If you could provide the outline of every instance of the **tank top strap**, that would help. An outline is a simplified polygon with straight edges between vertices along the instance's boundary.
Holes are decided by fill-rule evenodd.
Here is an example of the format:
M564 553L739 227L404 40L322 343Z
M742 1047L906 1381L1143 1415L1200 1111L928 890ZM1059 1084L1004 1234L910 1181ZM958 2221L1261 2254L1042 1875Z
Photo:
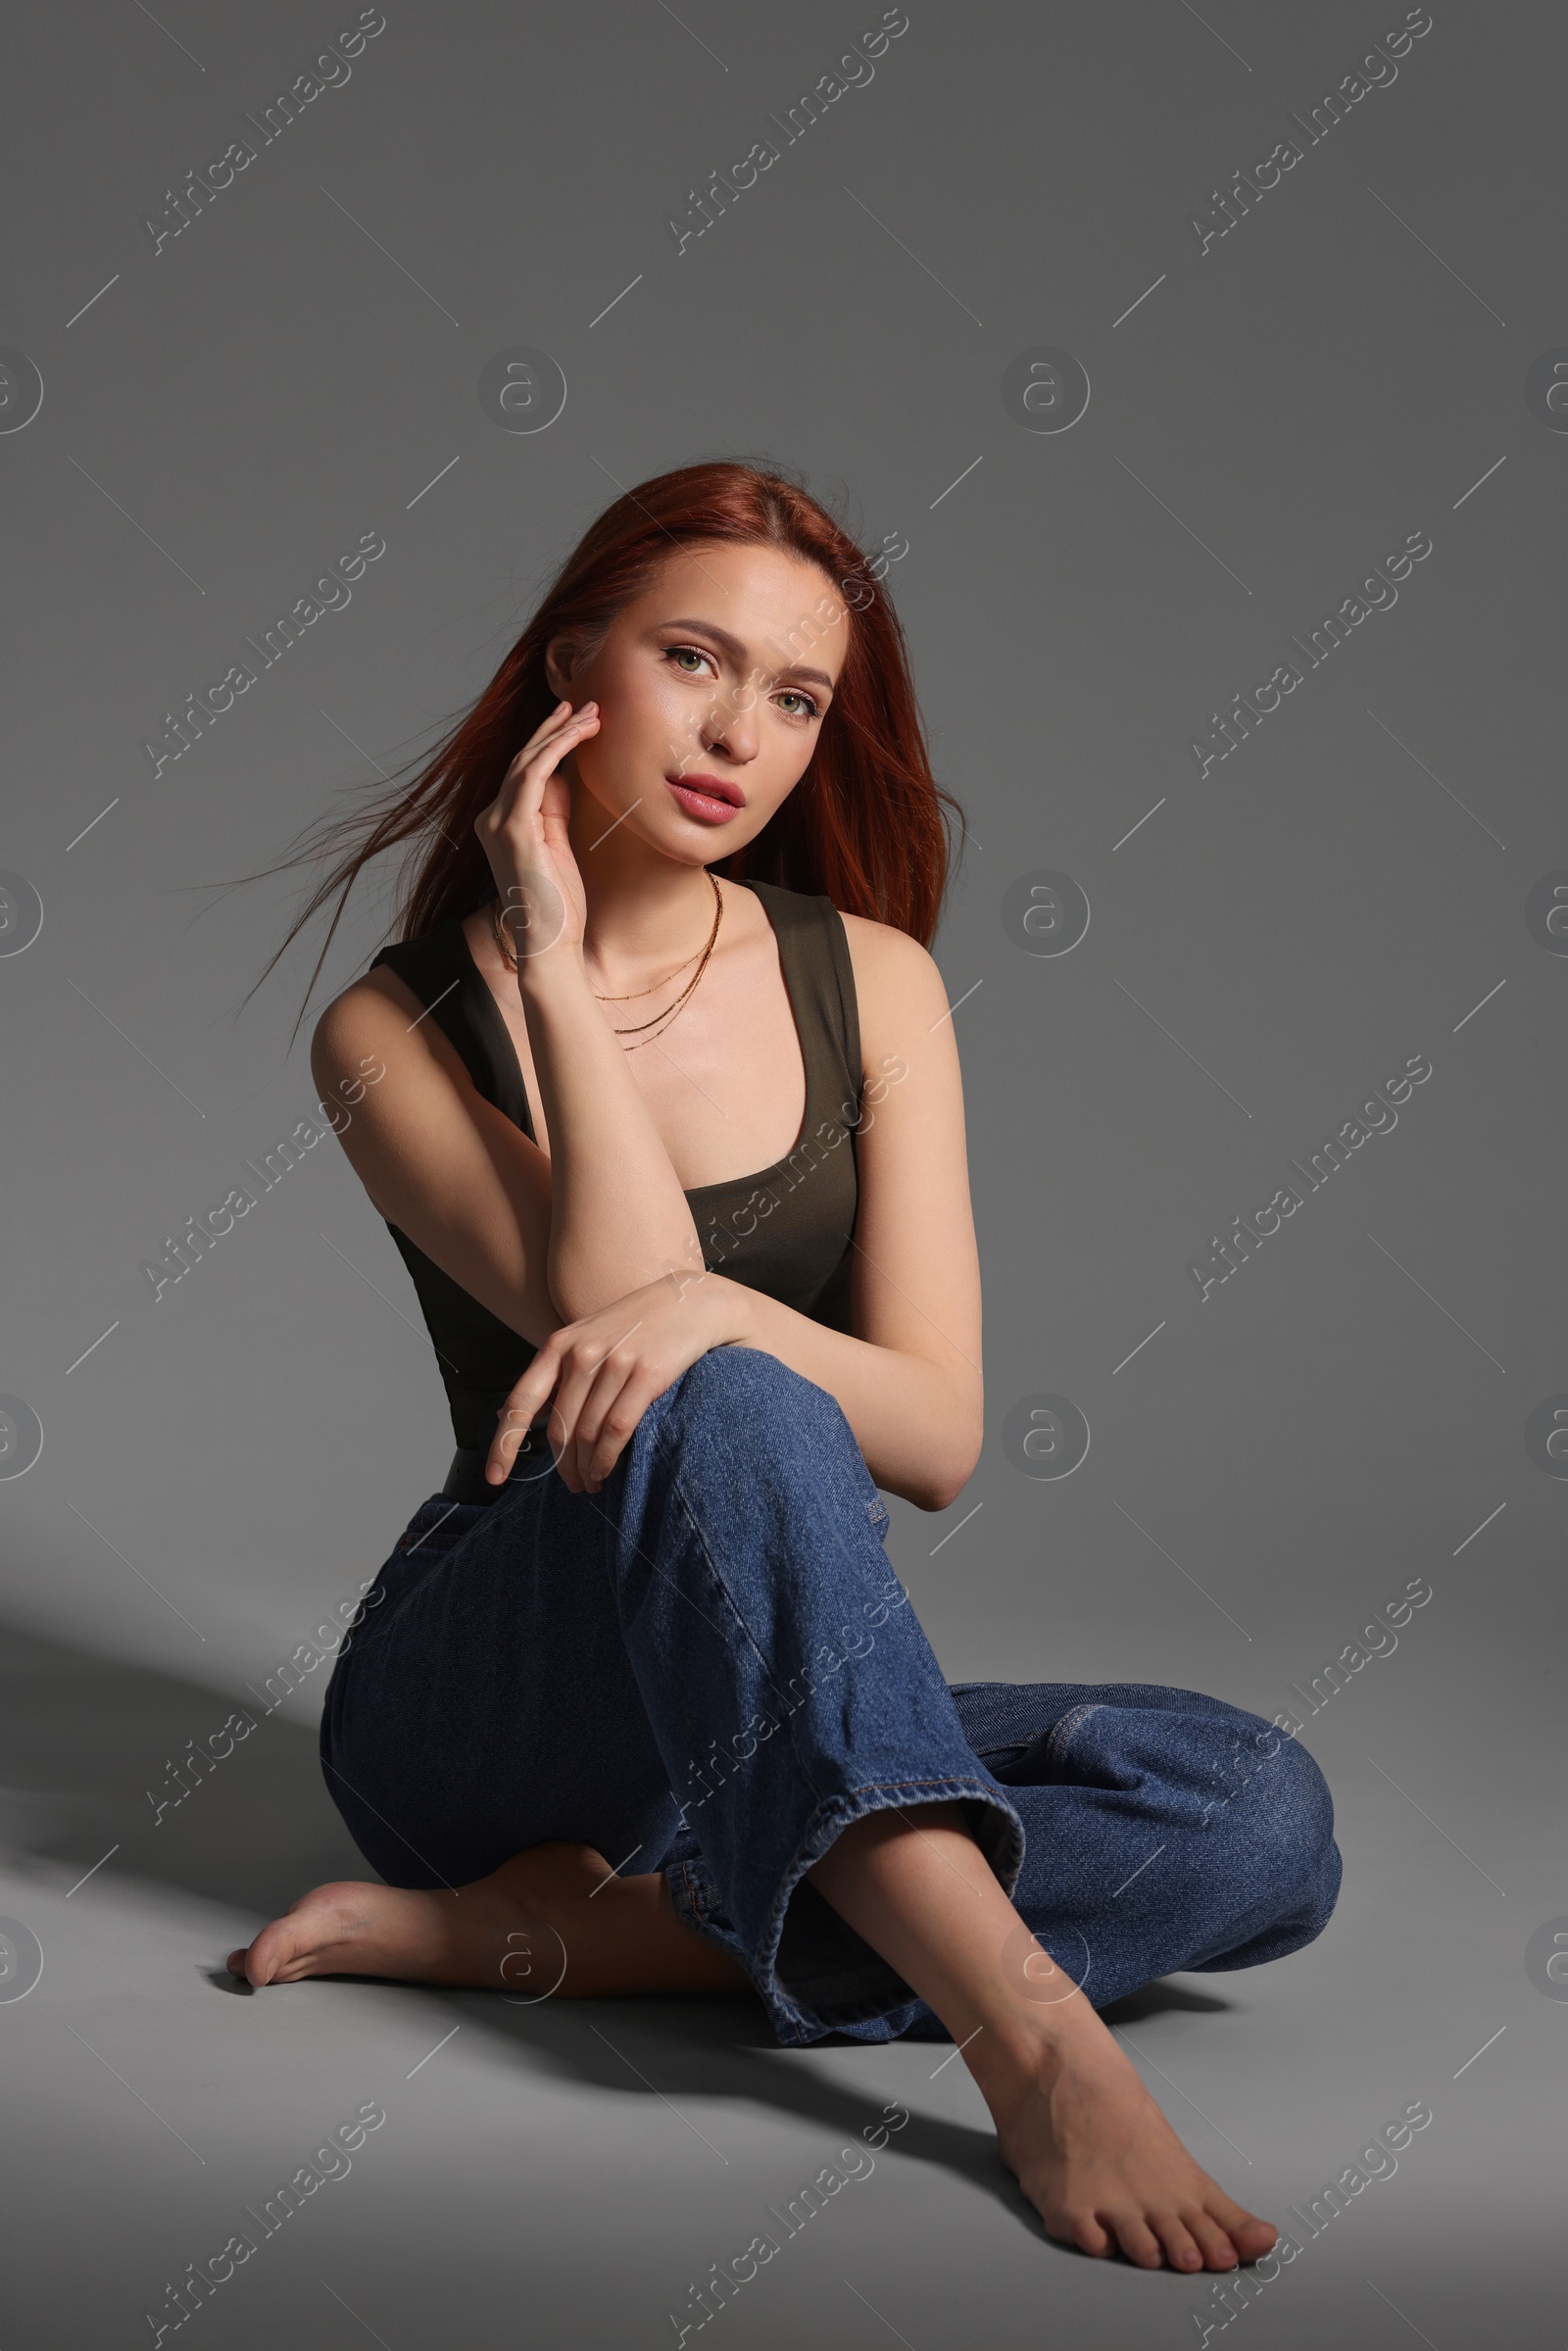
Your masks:
M474 961L459 918L452 918L416 939L385 946L373 958L369 969L384 963L410 988L460 1054L477 1091L533 1141L531 1116L515 1052L496 1000Z
M818 1119L834 1119L853 1126L858 1121L862 1069L857 992L846 931L841 915L829 897L797 892L776 884L754 880L748 884L761 901L776 937L781 966L797 1023L806 1074L808 1134Z

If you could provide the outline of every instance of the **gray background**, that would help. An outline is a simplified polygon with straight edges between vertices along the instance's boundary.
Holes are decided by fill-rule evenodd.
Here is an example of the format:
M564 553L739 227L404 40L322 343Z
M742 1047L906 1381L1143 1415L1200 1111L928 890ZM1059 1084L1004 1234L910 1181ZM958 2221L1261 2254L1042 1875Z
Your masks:
M297 1890L356 1864L315 1775L310 1685L155 1831L146 1789L378 1565L450 1450L440 1387L401 1263L331 1142L155 1305L138 1265L309 1110L308 1025L290 1042L320 929L240 1008L299 900L300 876L224 891L411 755L485 682L548 573L617 486L709 454L775 457L903 556L891 569L942 774L974 827L936 949L957 1010L987 1300L988 1446L970 1489L940 1520L895 1504L891 1551L952 1678L1151 1679L1274 1712L1414 1576L1433 1598L1305 1731L1336 1790L1347 1886L1325 1937L1272 1970L1164 1984L1112 2016L1199 2160L1278 2221L1416 2098L1434 2124L1238 2321L1257 2347L1545 2340L1542 2088L1564 2012L1525 1973L1528 1938L1567 1906L1549 1863L1551 1659L1567 1488L1526 1454L1527 1415L1568 1384L1562 1318L1562 960L1526 929L1530 887L1568 862L1559 746L1565 439L1528 406L1525 377L1564 323L1563 20L1544 7L1436 3L1431 32L1206 253L1189 222L1402 20L1397 5L910 7L907 32L683 254L665 222L877 23L875 6L406 7L329 90L156 257L140 218L239 132L357 12L164 4L38 10L17 24L3 116L10 266L0 336L42 372L42 410L0 445L10 698L1 861L42 897L42 934L0 967L9 1159L2 1387L42 1420L42 1457L1 1492L8 1625L3 1901L43 1946L37 1988L0 2006L12 2345L146 2340L144 2314L366 2098L388 2124L192 2324L215 2345L653 2344L704 2276L896 2097L915 2122L715 2323L736 2346L1192 2342L1207 2286L1088 2263L1046 2242L996 2162L974 2085L931 2048L776 2050L749 2002L566 2006L332 1983L228 1997L220 1956ZM1185 1264L1415 1053L1434 1076L1263 1250L1200 1303ZM1414 531L1434 552L1234 756L1200 779L1188 741ZM141 743L367 531L386 555L180 761L155 777ZM553 355L569 397L545 433L498 430L475 393L485 361L519 343ZM1021 1477L1002 1444L1008 1409L1039 1392L1070 1396L1093 1439L1069 1480ZM1040 868L1070 874L1093 915L1069 956L1021 953L1001 918L1008 884ZM1093 396L1069 433L1023 430L1001 397L1007 364L1042 345L1072 353ZM385 932L390 874L359 892L315 1004L360 970Z

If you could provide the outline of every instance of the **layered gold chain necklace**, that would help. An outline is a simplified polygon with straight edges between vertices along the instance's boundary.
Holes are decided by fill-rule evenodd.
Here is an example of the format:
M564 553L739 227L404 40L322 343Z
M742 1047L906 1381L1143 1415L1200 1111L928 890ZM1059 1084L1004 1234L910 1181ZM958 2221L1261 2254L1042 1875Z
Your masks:
M712 927L705 947L649 987L623 996L607 996L595 991L596 1002L623 1004L645 997L669 983L695 959L699 966L677 999L647 1022L623 1027L612 1024L613 1034L623 1037L634 1036L644 1045L658 1040L647 1031L662 1031L679 1015L702 979L714 949L722 917L723 900L716 878L708 873L716 900ZM504 960L514 973L519 966L503 924L500 899L492 901L492 930ZM628 1052L640 1049L637 1044L623 1049Z

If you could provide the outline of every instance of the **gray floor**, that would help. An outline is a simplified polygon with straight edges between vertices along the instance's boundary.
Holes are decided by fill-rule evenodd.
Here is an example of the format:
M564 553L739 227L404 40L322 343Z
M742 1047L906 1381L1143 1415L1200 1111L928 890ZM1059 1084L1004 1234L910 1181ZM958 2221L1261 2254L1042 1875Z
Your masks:
M1308 1726L1337 1802L1346 1891L1320 1941L1270 1970L1154 1986L1113 2021L1200 2161L1282 2225L1416 2100L1434 2119L1224 2329L1248 2351L1531 2351L1562 2341L1553 2064L1568 2009L1525 1955L1568 1920L1552 1805L1567 1482L1541 1430L1568 1401L1563 1168L1562 703L1565 11L1512 1L1387 14L1350 1L914 8L823 111L805 94L880 14L818 1L400 8L286 131L266 113L350 11L72 1L11 12L0 447L11 663L0 855L0 1068L8 1171L0 1449L0 2351L156 2343L172 2283L247 2229L257 2249L172 2339L218 2351L483 2351L677 2343L694 2287L766 2229L780 2249L700 2339L792 2351L1178 2351L1224 2318L1205 2285L1082 2259L1047 2242L1000 2169L965 2069L929 2044L779 2050L750 2003L564 2005L329 1981L250 1998L223 1975L223 1953L313 1881L357 1868L316 1773L309 1685L157 1828L144 1791L375 1568L449 1458L446 1405L406 1270L337 1143L321 1143L175 1284L164 1253L311 1110L310 1026L387 935L394 858L270 963L325 869L274 861L357 811L468 703L612 489L713 455L768 454L844 511L902 614L938 772L972 823L937 944L959 1044L986 1306L987 1453L941 1526L898 1503L891 1554L951 1675L1142 1679L1206 1690L1267 1714L1418 1573L1434 1604ZM1064 1391L1095 1433L1082 1473L1037 1480L1003 1442L1011 1414ZM898 2100L911 2122L796 2235L772 2217ZM386 2121L273 2232L250 2217L366 2104ZM1217 1282L1212 1251L1295 1168L1302 1208ZM324 563L373 533L386 551L286 654ZM570 397L552 420L499 408L497 374L537 363ZM1064 879L1089 930L1026 935L1014 909ZM1374 1142L1357 1121L1406 1061L1432 1069ZM256 677L216 728L195 713L238 657ZM214 203L194 180L237 135L256 152ZM1426 539L1393 605L1366 567ZM738 204L732 181L760 138L775 158ZM35 1469L10 1446L23 1421L48 1434ZM1300 665L1275 718L1263 680Z
M313 1983L255 1997L230 1987L224 1950L306 1884L360 1869L318 1780L312 1729L281 1711L156 1828L146 1796L194 1726L222 1719L210 1690L21 1637L5 1644L5 1914L37 1937L44 1970L26 1996L0 2002L10 2280L2 2323L7 2351L148 2341L176 2318L167 2288L243 2230L256 2249L189 2322L216 2351L382 2344L392 2351L675 2342L705 2275L766 2231L778 2252L711 2322L733 2346L1132 2346L1194 2343L1226 2317L1205 2284L1085 2260L1048 2242L997 2161L978 2092L941 2045L779 2050L750 2000L534 2004L353 1982ZM1283 2224L1411 2101L1433 2110L1391 2177L1370 2182L1237 2318L1249 2343L1308 2351L1545 2344L1559 2333L1554 2195L1543 2152L1550 2037L1568 2019L1526 1978L1523 1943L1554 1903L1531 1879L1541 1821L1485 1813L1438 1827L1361 1756L1352 1690L1311 1739L1337 1790L1348 1875L1340 1912L1319 1944L1268 1970L1157 1984L1109 2013L1148 2080L1200 2160L1247 2201ZM777 2216L897 2101L910 2122L792 2236ZM365 2106L386 2118L296 2212L258 2227L267 2199ZM1515 1672L1518 1788L1543 1783L1525 1734L1546 1707L1522 1659ZM1429 1698L1378 1722L1386 1753L1438 1737Z

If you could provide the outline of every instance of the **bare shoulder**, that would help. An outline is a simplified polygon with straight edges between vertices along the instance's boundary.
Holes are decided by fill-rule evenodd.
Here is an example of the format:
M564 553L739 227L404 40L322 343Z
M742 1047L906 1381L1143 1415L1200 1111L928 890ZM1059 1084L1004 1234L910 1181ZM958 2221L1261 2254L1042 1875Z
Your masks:
M930 953L909 935L892 926L851 913L842 913L858 995L864 1055L868 1063L894 1039L891 1033L925 1027L946 1012L948 999L942 975Z
M311 1064L354 1059L389 1037L400 1037L418 1010L416 996L383 965L352 983L325 1007L311 1036Z
M351 983L323 1008L314 1028L311 1052L312 1071L320 1086L335 1083L370 1054L384 1058L389 1053L406 1054L413 1027L423 1009L408 985L382 965Z

